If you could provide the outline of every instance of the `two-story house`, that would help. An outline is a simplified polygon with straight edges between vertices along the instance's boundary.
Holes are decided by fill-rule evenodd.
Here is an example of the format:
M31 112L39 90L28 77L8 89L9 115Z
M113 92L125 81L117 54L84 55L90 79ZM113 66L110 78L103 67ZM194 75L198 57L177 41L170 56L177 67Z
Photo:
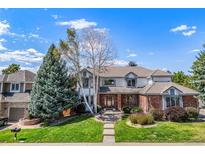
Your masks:
M171 106L176 106L187 107L189 106L198 107L198 99L195 97L199 94L197 91L187 88L172 82L171 78L172 74L168 72L160 70L153 70L149 69L139 66L126 66L124 67L109 67L103 72L100 75L98 98L97 104L105 108L114 108L120 110L126 106L138 106L142 108L144 112L148 112L152 108L158 108L163 110ZM89 103L93 106L92 72L92 68L86 68L82 70L83 83L84 91ZM78 88L80 96L82 96L82 92Z
M7 75L0 75L0 116L7 117L10 119L8 120L14 121L19 120L19 119L24 117L27 116L28 112L28 103L30 100L30 92L32 88L32 85L34 80L35 74L27 70L23 70Z

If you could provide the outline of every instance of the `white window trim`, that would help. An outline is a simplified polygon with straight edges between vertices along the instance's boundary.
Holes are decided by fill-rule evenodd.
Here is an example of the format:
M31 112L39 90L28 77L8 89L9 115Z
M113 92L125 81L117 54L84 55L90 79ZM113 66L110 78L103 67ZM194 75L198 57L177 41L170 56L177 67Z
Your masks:
M20 83L10 83L10 92L20 92ZM19 90L12 90L12 84L19 84Z
M167 109L166 104L166 97L170 95L164 95L162 98L163 106L163 110ZM179 101L180 107L183 107L183 102L182 95L176 95L179 96Z

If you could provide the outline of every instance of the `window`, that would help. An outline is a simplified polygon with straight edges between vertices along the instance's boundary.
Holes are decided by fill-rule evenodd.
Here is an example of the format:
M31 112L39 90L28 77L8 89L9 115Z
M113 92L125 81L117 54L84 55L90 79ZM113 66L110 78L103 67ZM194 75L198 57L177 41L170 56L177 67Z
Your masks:
M83 77L86 77L86 72L84 70L83 75Z
M170 95L175 95L175 89L170 89Z
M88 78L84 78L83 81L83 88L88 88L89 86L89 79Z
M130 87L135 87L135 79L127 79L127 86Z
M109 86L114 86L115 84L115 80L111 79L107 80L104 80L104 85Z
M173 106L180 106L180 97L175 95L169 95L171 96L166 96L165 102L166 100L166 106L167 108Z
M1 86L2 86L0 82L0 91L1 93L2 91L2 87Z
M20 84L12 83L11 86L10 91L13 92L20 92Z

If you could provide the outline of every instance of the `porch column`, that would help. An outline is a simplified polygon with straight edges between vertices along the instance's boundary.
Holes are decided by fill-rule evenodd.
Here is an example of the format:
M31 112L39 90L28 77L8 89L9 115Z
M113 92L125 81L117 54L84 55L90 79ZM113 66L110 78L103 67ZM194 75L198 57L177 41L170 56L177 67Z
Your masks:
M97 94L97 105L101 105L100 102L100 94Z
M117 94L117 107L120 111L122 109L122 105L120 104L122 104L121 99L121 94Z

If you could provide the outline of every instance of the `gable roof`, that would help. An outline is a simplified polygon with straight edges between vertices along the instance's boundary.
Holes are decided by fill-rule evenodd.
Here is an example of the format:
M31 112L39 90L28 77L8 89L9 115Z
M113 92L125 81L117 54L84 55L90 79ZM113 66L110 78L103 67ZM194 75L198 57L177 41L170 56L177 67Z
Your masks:
M32 72L27 70L22 70L18 71L18 72L7 75L0 75L0 82L33 82L35 77L35 73Z
M200 94L198 92L194 90L180 85L172 82L156 82L151 85L148 85L143 88L140 92L140 93L145 94L161 94L170 88L173 87L177 89L183 93L181 94L192 95L196 95Z
M146 67L136 66L132 66L134 67L128 66L120 66L122 67L118 66L120 67L107 67L105 71L101 73L100 74L101 77L125 77L127 74L132 73L136 74L138 77L142 77L159 76L171 76L171 74L167 72L160 70L154 70L154 71L150 69L144 68ZM88 71L92 73L93 71L93 69L91 68L86 68Z
M158 70L152 71L154 72L150 75L152 76L156 76L154 77L161 76L172 76L172 74L168 72L157 69Z

